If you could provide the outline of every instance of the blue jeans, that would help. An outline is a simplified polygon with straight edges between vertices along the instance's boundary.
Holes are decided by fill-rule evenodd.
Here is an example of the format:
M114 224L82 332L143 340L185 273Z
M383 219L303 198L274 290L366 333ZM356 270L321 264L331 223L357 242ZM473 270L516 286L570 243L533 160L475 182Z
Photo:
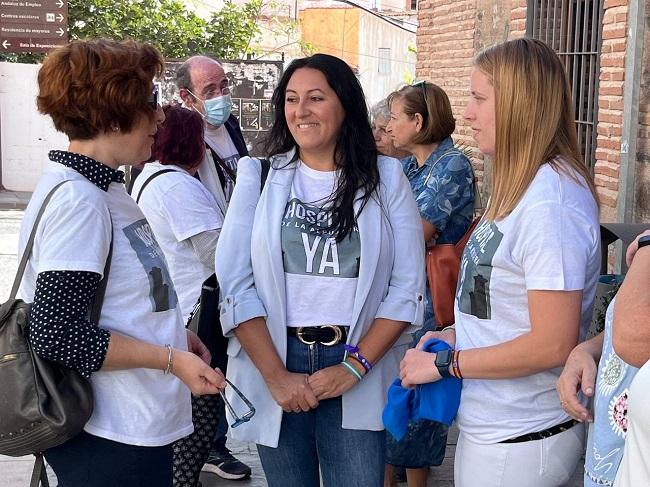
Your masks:
M320 487L319 466L324 487L338 487L346 485L369 487L383 487L385 443L384 431L352 430L342 428L341 397L319 401L319 406L307 412L293 413L284 413L278 447L274 448L257 445L258 451L269 487ZM295 337L288 337L287 369L292 372L312 374L318 370L341 363L344 352L342 344L329 347L317 344L311 346L303 344Z

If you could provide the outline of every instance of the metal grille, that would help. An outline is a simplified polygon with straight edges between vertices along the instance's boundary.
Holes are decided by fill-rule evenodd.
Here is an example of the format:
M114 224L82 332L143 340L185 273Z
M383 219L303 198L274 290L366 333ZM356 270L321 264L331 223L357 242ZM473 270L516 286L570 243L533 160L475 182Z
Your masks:
M600 54L602 39L603 0L530 0L528 4L527 21L527 35L545 42L556 51L565 65L573 95L579 145L585 162L592 171L595 164L595 153L597 136L596 129L598 117L598 85L600 66Z

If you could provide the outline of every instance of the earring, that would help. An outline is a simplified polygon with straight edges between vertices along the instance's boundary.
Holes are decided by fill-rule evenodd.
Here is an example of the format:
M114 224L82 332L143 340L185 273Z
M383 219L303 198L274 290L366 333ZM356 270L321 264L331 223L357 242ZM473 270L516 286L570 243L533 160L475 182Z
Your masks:
M114 132L119 132L120 130L120 129L119 125L113 124L111 126L111 130Z

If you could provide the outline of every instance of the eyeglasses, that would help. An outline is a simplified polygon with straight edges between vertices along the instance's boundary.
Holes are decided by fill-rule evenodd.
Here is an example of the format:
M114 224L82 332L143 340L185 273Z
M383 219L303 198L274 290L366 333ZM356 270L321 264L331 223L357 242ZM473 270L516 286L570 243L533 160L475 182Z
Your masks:
M152 110L157 110L159 103L159 88L157 84L154 84L152 91L148 98L147 102L149 106Z
M218 96L224 96L230 94L231 87L229 83L220 87L214 88L209 91L205 93L203 97L200 97L195 94L188 88L186 88L187 92L195 98L199 100L208 100Z
M414 88L419 87L421 88L426 108L428 114L428 109L427 90L426 86L427 82L425 80L421 80L421 81L416 82L411 85Z
M221 389L219 392L223 400L226 407L235 420L230 426L233 428L237 427L249 421L254 416L256 411L253 405L239 389L227 379L225 379L226 382L243 402L249 410L240 416L235 412L233 407L227 399L223 391Z

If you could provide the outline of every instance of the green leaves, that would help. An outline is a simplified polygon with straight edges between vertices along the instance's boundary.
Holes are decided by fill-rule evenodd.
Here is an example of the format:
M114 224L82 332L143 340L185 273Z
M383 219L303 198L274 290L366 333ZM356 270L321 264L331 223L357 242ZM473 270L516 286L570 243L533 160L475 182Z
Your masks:
M215 13L207 20L186 9L184 3L178 0L68 0L69 40L102 37L118 40L132 39L153 44L158 47L166 58L183 58L197 54L203 54L222 59L237 59L242 58L251 51L252 40L261 32L257 21L262 11L262 0L252 0L242 5L236 5L230 0L226 0L221 11ZM19 62L36 63L42 60L43 54L0 54L0 60Z
M157 46L166 58L182 58L196 54L205 54L220 58L239 58L247 53L252 39L260 32L256 22L261 10L261 0L254 0L239 7L229 0L226 1L222 10L213 14L211 19L207 20L186 9L184 4L177 0L129 0L118 2L111 0L69 0L70 39L97 37L106 37L119 40L129 38L153 44Z

